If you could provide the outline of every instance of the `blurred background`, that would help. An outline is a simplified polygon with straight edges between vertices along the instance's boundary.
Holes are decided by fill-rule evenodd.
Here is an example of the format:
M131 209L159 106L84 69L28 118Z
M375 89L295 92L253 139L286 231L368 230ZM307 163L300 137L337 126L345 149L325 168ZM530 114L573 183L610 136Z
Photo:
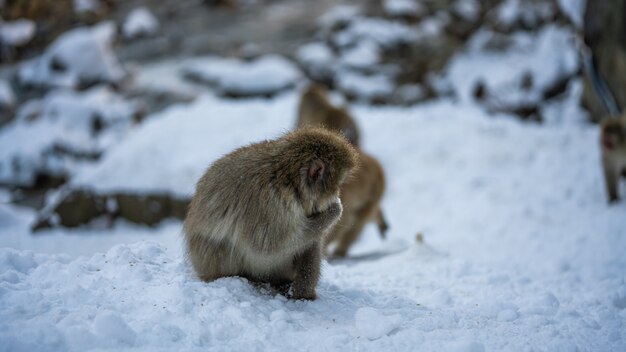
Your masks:
M197 179L212 161L240 145L280 135L294 127L299 94L309 82L317 82L331 89L334 103L349 106L364 133L364 149L380 159L389 179L383 207L388 209L392 230L390 242L400 247L422 232L443 244L458 238L459 229L489 224L489 219L507 209L496 233L520 215L528 224L529 217L550 212L560 203L564 218L573 203L581 213L606 211L597 155L595 122L608 113L585 79L583 40L597 53L608 47L621 47L618 2L602 1L586 16L584 0L365 0L361 1L251 0L210 1L190 0L4 0L0 2L0 222L3 228L0 246L79 253L105 249L112 243L156 237L163 232L174 242ZM608 74L608 85L617 86L623 76ZM374 246L381 246L369 227L365 235ZM616 72L611 64L600 64L599 71ZM76 245L75 238L85 238L85 245ZM566 226L558 220L554 228Z

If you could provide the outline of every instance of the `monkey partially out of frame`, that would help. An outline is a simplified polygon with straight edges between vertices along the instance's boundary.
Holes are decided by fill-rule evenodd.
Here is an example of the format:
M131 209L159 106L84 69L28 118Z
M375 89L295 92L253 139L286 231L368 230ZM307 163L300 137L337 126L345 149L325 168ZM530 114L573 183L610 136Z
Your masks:
M615 202L619 200L618 188L619 184L619 178L626 174L626 113L619 118L608 118L602 121L601 127L600 140L603 167L607 197L609 203Z
M344 138L322 129L307 128L287 134L275 140L261 142L242 147L214 162L198 182L184 225L184 231L189 257L196 272L202 280L209 281L228 276L242 276L254 282L266 282L280 288L290 285L294 299L316 299L315 287L319 279L323 241L325 235L341 216L342 208L338 190L357 162L358 156L354 149Z
M351 177L341 188L341 197L344 210L342 217L337 225L333 227L325 242L325 247L329 247L333 242L337 244L332 254L333 257L345 257L350 247L356 240L362 231L363 227L370 221L376 221L380 234L384 239L388 225L381 209L380 204L385 188L385 180L383 168L377 160L359 149L359 162ZM319 126L344 135L353 145L358 146L360 139L358 128L355 121L346 110L334 107L329 101L325 89L317 85L312 85L302 94L299 110L297 128L309 126Z

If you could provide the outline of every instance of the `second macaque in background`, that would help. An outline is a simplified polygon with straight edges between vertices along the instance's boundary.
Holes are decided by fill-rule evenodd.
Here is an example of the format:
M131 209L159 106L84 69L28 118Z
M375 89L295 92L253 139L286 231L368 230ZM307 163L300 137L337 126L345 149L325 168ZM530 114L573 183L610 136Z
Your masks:
M611 203L619 200L619 196L618 192L619 186L619 177L626 174L626 113L619 118L608 118L602 121L600 138L603 168L608 201Z
M343 185L340 190L340 196L344 209L342 217L328 235L325 244L326 248L336 242L332 257L345 257L351 245L355 242L367 223L374 220L377 224L381 237L385 238L388 225L381 209L380 204L385 188L385 178L383 169L379 162L371 156L358 149L360 160L352 175ZM303 94L300 103L298 117L297 128L308 126L318 126L341 134L357 148L360 142L360 135L357 125L346 109L333 106L329 101L326 90L322 87L317 85L311 85Z

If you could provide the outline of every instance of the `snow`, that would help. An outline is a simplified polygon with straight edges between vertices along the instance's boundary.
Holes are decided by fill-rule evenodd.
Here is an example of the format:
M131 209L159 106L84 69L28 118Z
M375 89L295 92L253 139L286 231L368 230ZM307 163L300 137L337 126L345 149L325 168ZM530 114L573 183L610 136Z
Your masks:
M374 74L368 76L353 72L345 71L338 76L338 85L341 90L347 94L354 96L359 100L367 100L380 97L387 97L393 92L394 86L393 82L387 75L381 74Z
M476 0L457 0L453 6L453 10L463 18L469 21L476 21L479 17L481 9L480 3Z
M364 150L382 162L388 185L382 205L391 227L386 240L379 239L375 226L369 224L347 259L324 262L316 301L292 301L263 286L259 287L235 276L204 284L195 277L182 249L181 221L167 221L152 229L117 221L110 227L44 230L30 234L37 212L8 203L14 192L0 192L0 351L158 350L493 351L626 351L626 202L607 205L600 165L597 126L587 124L578 102L583 89L579 78L570 81L563 96L540 105L547 124L525 123L505 113L489 114L471 98L472 87L479 79L506 102L527 99L534 102L539 91L579 68L569 30L549 25L534 33L514 34L511 46L504 51L487 50L488 32L480 31L446 69L439 83L449 85L457 94L409 107L378 107L356 104L349 107L360 127ZM139 68L138 85L158 89L184 89L198 96L192 103L174 105L144 120L139 126L127 126L134 105L102 87L82 93L55 90L42 99L19 106L16 120L0 131L0 154L12 149L15 155L41 155L41 146L54 136L80 147L105 151L101 160L73 168L69 188L87 188L102 194L124 190L140 193L161 192L190 196L196 181L211 162L240 146L278 136L293 128L300 93L294 89L268 99L225 99L181 81L172 74L189 62L169 62ZM340 87L387 94L395 87L382 73L366 76L342 67L338 79ZM203 67L239 67L220 78L232 86L242 85L252 62L211 57L199 60ZM85 117L95 112L115 126L109 139L88 139ZM520 94L519 83L527 73L532 77L532 89ZM324 59L320 45L303 57ZM420 95L420 86L406 86L407 94ZM275 75L282 76L290 65L282 65ZM291 87L301 82L299 75L288 82ZM19 135L16 125L29 131ZM218 87L223 83L210 73Z
M159 29L159 23L155 16L151 13L149 9L145 7L139 7L132 10L128 15L122 27L122 31L125 38L133 38L145 35L152 35Z
M391 16L419 16L425 13L426 9L422 3L414 0L386 0L383 2L383 6L385 13Z
M250 62L235 58L207 57L190 60L182 71L188 76L200 81L214 85L218 92L227 95L247 96L273 94L292 87L301 76L300 72L292 62L279 55L264 55Z
M306 66L319 66L326 65L332 62L335 58L331 48L329 48L326 44L319 42L313 42L302 46L297 50L296 56L299 62Z
M104 22L92 27L82 27L66 32L59 37L48 47L43 55L39 57L24 63L19 71L19 79L24 84L47 87L76 87L83 82L102 82L119 83L126 74L112 51L112 43L116 29L114 24L110 22Z
M473 99L472 93L477 81L482 81L486 86L488 92L495 92L503 104L514 104L524 101L537 101L543 91L560 79L571 75L579 69L579 61L578 54L573 43L573 36L567 29L553 25L547 25L536 34L528 33L519 33L512 36L513 47L505 52L490 52L484 50L485 43L493 36L490 31L481 31L471 38L467 51L456 56L447 69L449 77L457 89L457 93L464 102ZM519 88L523 75L531 75L532 85L530 90L525 91Z
M341 56L340 60L343 65L354 68L371 68L378 63L380 56L380 49L378 45L370 41L364 40L358 42L355 46L344 51Z
M413 27L398 22L377 18L373 18L357 17L352 20L347 28L335 35L334 40L338 46L343 47L353 45L361 40L369 40L374 42L384 48L392 48L402 44L412 42L416 40L417 36Z
M27 19L20 19L10 22L3 22L0 17L0 44L12 47L17 47L22 46L31 41L35 34L36 26L35 22Z
M122 98L106 87L96 86L82 93L60 90L52 91L41 100L33 100L21 106L16 114L16 118L0 131L0 182L19 185L31 185L39 171L46 171L54 175L65 175L73 168L75 161L62 153L54 151L58 148L66 149L74 153L91 154L99 152L116 141L130 126L138 108L135 104ZM95 128L96 124L102 125L102 132ZM23 141L30 141L26 146Z
M14 107L15 101L15 96L11 87L9 83L5 80L0 79L0 110Z
M102 3L101 5L100 0L73 0L73 7L75 12L79 14L86 13L97 13L102 7Z
M583 24L583 17L586 1L587 0L558 0L558 4L561 9L573 22L578 28L582 28Z

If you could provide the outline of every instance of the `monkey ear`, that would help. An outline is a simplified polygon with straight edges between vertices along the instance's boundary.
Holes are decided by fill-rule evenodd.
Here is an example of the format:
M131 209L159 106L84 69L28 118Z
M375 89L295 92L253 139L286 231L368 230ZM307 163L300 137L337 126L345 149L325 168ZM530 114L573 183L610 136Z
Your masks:
M309 166L308 175L310 181L315 182L323 178L326 170L326 165L323 161L319 159L314 159Z

